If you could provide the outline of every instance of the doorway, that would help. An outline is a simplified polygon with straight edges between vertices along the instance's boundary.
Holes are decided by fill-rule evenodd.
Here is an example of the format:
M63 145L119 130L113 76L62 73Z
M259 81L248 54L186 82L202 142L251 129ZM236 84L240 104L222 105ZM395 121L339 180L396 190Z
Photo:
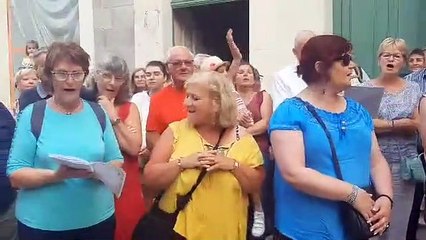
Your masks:
M234 34L234 39L239 48L245 60L249 60L249 1L243 0L221 3L173 9L174 27L174 45L183 45L188 47L195 53L204 53L218 56L224 60L231 60L232 58L225 37L228 29L232 27Z

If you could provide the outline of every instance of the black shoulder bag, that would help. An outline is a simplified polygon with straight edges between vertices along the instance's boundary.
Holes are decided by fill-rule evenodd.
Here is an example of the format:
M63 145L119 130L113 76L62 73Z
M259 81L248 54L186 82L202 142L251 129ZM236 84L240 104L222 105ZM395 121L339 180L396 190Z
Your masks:
M160 200L164 193L164 191L157 197L155 198L154 203L151 210L140 220L135 229L132 238L134 240L158 240L171 240L175 238L176 234L173 229L175 225L178 215L180 211L184 210L188 203L191 201L193 192L195 191L206 175L207 172L206 169L202 169L196 181L189 191L183 196L179 195L177 196L176 205L177 205L176 210L172 213L168 213L159 208L159 204ZM220 142L226 130L227 129L223 129L220 134L217 142L213 149L214 150L218 150Z
M374 237L374 233L369 230L371 226L359 212L351 205L345 202L342 202L341 207L343 222L347 236L351 239L358 240L366 240L372 237ZM310 112L320 125L324 131L327 137L331 149L333 165L337 178L344 181L336 151L335 146L330 133L327 128L325 124L319 116L314 108L308 103L300 99L299 100L303 102L309 112ZM373 187L369 186L368 189L363 189L370 193L373 193Z

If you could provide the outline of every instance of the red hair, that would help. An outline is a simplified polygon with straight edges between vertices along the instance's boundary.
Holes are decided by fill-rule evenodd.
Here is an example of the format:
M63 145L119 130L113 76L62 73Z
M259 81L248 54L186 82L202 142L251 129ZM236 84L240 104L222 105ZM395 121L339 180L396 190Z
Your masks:
M343 55L352 51L352 44L347 40L341 36L333 35L319 35L312 38L306 42L302 49L300 62L297 68L297 72L308 85L315 82L320 80L327 76L328 71L336 60ZM315 64L317 61L322 63L320 71L316 71Z

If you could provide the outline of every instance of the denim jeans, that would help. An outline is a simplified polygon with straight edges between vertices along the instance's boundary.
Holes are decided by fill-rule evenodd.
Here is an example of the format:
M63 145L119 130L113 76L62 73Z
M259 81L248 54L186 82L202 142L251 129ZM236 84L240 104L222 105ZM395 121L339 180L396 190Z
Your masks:
M392 210L392 214L390 223L390 227L384 235L379 238L381 240L394 240L405 239L408 225L413 202L415 189L415 184L410 182L404 181L401 176L400 167L400 163L390 163L389 165L391 169L392 174L394 197L394 206Z
M12 204L6 212L2 214L0 214L0 240L17 240L17 221L15 217L15 204Z

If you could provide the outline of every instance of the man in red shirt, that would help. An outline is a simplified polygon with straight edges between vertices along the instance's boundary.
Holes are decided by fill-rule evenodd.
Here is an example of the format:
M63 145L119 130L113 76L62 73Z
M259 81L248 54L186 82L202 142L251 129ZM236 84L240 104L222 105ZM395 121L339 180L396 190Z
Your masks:
M187 111L184 105L186 94L184 87L186 80L190 78L194 71L194 56L188 48L181 46L174 46L168 52L166 62L171 77L173 82L172 84L164 88L151 98L149 112L147 120L147 146L151 151L152 149L162 133L168 126L170 123L181 120L187 117Z

